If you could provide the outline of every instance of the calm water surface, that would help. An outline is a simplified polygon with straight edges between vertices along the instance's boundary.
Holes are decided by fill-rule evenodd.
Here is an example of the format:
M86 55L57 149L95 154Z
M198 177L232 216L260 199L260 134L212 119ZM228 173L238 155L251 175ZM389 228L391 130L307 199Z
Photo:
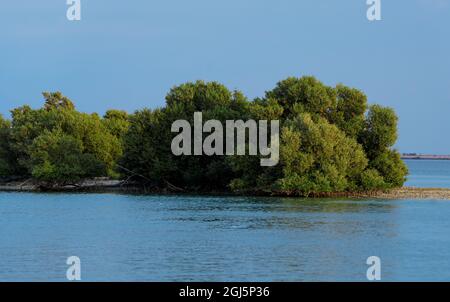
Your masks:
M56 194L0 193L0 281L66 281L66 259L73 255L81 258L83 281L321 281L336 280L366 281L366 259L371 255L380 256L382 263L382 277L384 281L405 280L450 280L450 201L309 200L305 199L267 198L140 196L112 194ZM439 164L408 163L412 171L411 185L436 186L446 182L446 173L450 175L450 165L445 173Z
M450 160L405 160L409 168L410 172L406 186L424 187L445 188L450 188Z

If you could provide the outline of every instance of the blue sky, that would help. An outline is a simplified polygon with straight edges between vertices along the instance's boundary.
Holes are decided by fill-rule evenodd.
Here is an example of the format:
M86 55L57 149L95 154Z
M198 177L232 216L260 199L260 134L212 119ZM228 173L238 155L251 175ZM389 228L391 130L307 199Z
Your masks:
M220 81L232 89L242 90L249 98L261 96L278 81L288 76L314 75L327 84L333 85L340 82L364 90L372 103L378 103L395 108L400 118L400 137L397 146L400 151L450 154L450 141L445 135L450 132L449 114L450 110L450 0L382 0L382 22L369 22L366 18L366 0L151 0L118 1L114 0L82 0L82 21L70 22L66 19L66 0L16 0L0 2L0 113L7 115L10 109L25 104L39 107L42 103L41 91L61 91L74 101L80 111L103 113L108 108L124 109L130 112L143 107L155 108L163 105L165 93L174 85L199 79Z

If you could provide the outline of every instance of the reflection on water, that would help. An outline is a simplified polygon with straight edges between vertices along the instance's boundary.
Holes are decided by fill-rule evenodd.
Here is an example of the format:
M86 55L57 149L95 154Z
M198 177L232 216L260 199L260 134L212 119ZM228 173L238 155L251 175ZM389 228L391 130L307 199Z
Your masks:
M42 194L0 193L0 280L47 280L64 281L67 257L75 255L82 259L82 280L147 281L264 281L365 280L367 266L364 261L373 254L382 258L382 276L384 280L444 280L450 278L449 229L450 203L427 201L387 201L331 199L323 200L280 198L258 198L163 196L139 196L108 194Z

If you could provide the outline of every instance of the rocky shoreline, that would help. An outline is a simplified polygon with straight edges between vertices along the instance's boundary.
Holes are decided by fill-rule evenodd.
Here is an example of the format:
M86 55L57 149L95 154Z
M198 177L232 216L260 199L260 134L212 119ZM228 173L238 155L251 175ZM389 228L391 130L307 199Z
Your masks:
M85 180L83 183L54 188L42 188L42 186L31 181L14 182L0 183L0 191L7 192L71 192L98 193L114 192L123 193L138 193L143 194L147 193L154 194L198 194L198 192L185 192L177 190L172 190L168 189L164 190L142 187L135 184L126 183L120 180L101 179ZM442 188L429 188L404 187L383 191L359 192L326 193L315 195L309 197L316 198L354 198L365 199L369 198L382 199L423 199L446 200L450 200L450 189ZM210 194L215 195L236 195L236 194L213 192L202 192L198 195L206 195ZM241 194L244 195L264 195L262 194Z
M54 188L44 188L41 184L35 183L31 180L0 183L0 191L20 191L29 192L52 191L81 191L93 189L102 189L119 188L123 186L123 181L119 180L101 179L94 179L92 180L87 180L81 183L77 184L71 184Z
M434 200L450 200L450 189L442 188L428 188L406 187L401 187L403 188L394 189L387 191L382 191L370 193L352 193L350 197L365 198L390 199L411 199Z

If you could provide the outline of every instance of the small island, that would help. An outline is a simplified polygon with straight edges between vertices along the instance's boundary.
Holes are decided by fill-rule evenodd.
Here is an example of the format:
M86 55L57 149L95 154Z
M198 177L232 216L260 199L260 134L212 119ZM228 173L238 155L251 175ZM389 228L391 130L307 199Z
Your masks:
M164 108L138 110L132 114L119 110L109 110L102 116L96 113L89 114L77 111L73 102L60 92L44 93L44 106L35 110L27 105L11 110L11 119L0 118L0 176L3 184L0 189L36 190L40 191L108 189L121 190L140 189L144 192L168 193L223 194L315 197L338 196L358 196L420 195L418 189L402 189L408 172L399 152L393 148L397 138L397 117L393 109L374 104L369 106L366 95L360 90L339 84L331 88L310 75L299 78L291 77L279 82L261 98L250 100L240 91L232 91L217 82L191 82L173 87L166 96L166 104ZM279 164L272 167L262 167L259 162L263 155L225 156L175 156L170 149L174 135L170 129L174 121L182 119L192 122L195 112L201 112L205 119L223 122L230 120L276 120L280 122Z

